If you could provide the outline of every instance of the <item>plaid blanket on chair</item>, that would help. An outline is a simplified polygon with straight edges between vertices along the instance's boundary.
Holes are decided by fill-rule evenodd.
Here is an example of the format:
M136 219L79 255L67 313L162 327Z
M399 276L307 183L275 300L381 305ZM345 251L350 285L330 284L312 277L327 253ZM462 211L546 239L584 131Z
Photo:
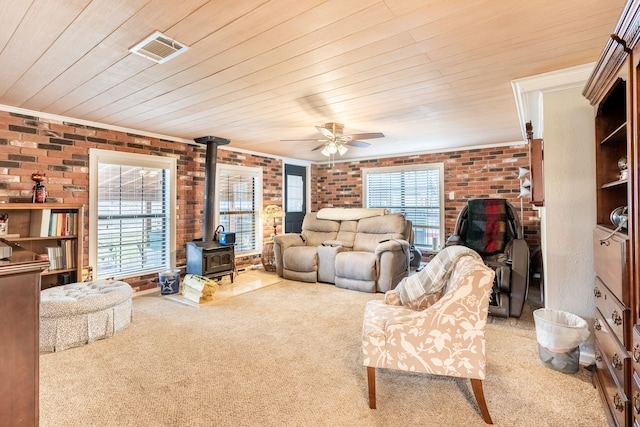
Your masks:
M399 283L395 290L388 292L397 292L401 304L407 306L413 302L418 300L426 294L432 294L437 293L443 290L447 282L449 276L453 268L460 258L467 256L471 256L481 261L483 260L476 252L464 246L451 246L443 249L418 273L405 278Z
M467 224L467 230L465 238L465 245L483 255L489 255L504 251L506 242L507 220L507 205L505 199L473 199L468 201Z

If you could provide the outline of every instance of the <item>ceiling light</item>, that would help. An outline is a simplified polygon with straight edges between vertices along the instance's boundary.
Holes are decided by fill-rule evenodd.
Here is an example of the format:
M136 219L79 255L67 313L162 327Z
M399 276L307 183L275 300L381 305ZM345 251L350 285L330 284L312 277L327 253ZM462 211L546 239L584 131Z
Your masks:
M348 150L348 149L345 145L341 144L339 144L338 147L338 152L340 155L344 155Z
M328 157L332 155L331 154L328 150L328 146L326 144L325 147L322 149L321 154L323 154L323 155Z

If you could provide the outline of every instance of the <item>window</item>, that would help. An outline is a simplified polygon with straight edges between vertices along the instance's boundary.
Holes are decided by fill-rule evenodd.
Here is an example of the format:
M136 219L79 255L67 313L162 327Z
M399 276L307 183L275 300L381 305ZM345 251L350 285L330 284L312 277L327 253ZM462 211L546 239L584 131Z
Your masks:
M260 197L262 188L262 169L258 168L244 167L232 165L218 165L216 184L218 197L219 215L218 223L223 226L225 231L236 233L236 243L235 248L236 254L245 254L258 252L259 239L258 235L259 214L261 203Z
M90 263L94 268L94 277L99 278L123 278L162 271L175 265L175 232L176 160L172 158L90 149Z
M437 250L443 242L444 230L444 208L443 181L444 165L441 163L410 166L374 168L363 168L365 206L369 208L386 208L393 213L404 213L407 219L412 221L414 233L414 245L421 248Z

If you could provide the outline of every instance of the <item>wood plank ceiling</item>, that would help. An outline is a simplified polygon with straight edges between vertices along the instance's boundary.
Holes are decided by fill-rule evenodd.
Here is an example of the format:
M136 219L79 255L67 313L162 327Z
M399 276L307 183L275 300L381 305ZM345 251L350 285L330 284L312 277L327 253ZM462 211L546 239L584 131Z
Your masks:
M233 147L316 162L326 160L318 151L311 151L318 142L280 142L284 139L321 137L313 127L328 122L345 123L345 133L383 132L387 137L371 140L368 148L350 148L343 158L363 158L519 141L523 138L511 85L512 80L596 61L624 6L623 0L270 0L64 0L0 0L0 104L154 133L187 140L208 134L231 139ZM127 50L156 30L189 46L188 52L160 65Z

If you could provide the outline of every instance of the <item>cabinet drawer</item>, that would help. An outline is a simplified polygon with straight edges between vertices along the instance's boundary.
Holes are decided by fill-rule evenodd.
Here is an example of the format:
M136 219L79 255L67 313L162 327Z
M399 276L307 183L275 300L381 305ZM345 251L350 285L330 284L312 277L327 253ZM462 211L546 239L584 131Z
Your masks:
M634 371L640 372L640 326L636 324L633 328L633 332L632 339L633 340L631 349L632 367Z
M602 314L604 321L606 321L610 328L617 337L619 341L626 349L628 346L628 338L630 335L628 332L631 325L630 318L630 309L620 302L597 276L595 282L594 291L596 306ZM600 321L596 319L596 322Z
M609 366L611 371L616 378L617 382L624 388L625 384L625 378L630 378L631 370L631 358L628 352L620 343L609 327L599 310L596 310L596 321L594 325L595 335L600 351L600 355Z
M625 304L629 305L628 284L628 274L627 270L628 266L627 258L628 254L628 239L618 233L601 244L600 241L609 235L610 231L604 228L596 227L594 231L593 243L594 249L594 267L596 273L617 298Z
M596 353L596 373L598 382L601 387L606 399L608 410L612 415L616 422L617 426L625 426L629 425L628 421L630 418L630 403L623 389L616 381L603 357L601 357L601 351L596 341L595 355Z
M630 404L631 408L631 414L633 421L633 425L640 425L640 378L637 372L634 372L633 377L631 395L631 400Z

